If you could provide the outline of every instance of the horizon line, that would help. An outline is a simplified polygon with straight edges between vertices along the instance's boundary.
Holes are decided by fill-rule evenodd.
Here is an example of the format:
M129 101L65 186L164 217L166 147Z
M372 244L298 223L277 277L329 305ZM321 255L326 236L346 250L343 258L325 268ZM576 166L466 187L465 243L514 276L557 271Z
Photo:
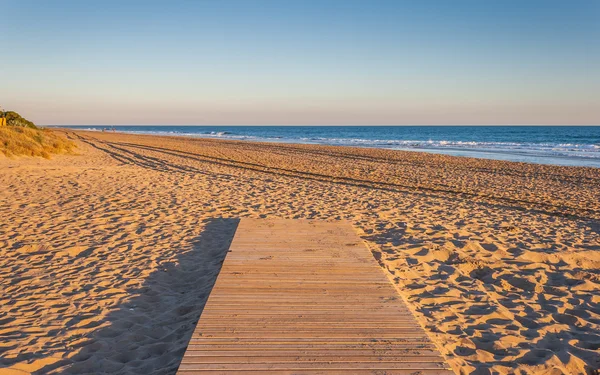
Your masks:
M53 127L70 126L104 126L108 127L125 126L163 126L167 127L186 126L192 127L195 126L218 127L222 126L245 127L304 127L339 127L343 126L354 127L405 127L414 126L437 127L462 126L467 127L489 126L504 127L524 127L528 126L539 127L547 126L562 127L574 126L591 127L600 127L600 124L396 124L392 125L378 124L300 124L292 125L262 124L181 124L40 124L37 126L49 126Z

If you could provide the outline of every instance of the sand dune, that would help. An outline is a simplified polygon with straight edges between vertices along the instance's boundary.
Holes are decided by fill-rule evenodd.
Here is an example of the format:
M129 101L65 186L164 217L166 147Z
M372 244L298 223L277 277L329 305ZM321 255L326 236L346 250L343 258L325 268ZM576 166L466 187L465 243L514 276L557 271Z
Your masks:
M78 143L80 155L55 157L51 160L28 158L0 159L0 288L0 374L51 373L174 373L217 274L233 230L229 221L217 218L259 217L350 219L381 265L392 275L400 292L457 374L593 374L600 366L600 169L534 165L416 153L320 146L271 144L71 131L67 135Z

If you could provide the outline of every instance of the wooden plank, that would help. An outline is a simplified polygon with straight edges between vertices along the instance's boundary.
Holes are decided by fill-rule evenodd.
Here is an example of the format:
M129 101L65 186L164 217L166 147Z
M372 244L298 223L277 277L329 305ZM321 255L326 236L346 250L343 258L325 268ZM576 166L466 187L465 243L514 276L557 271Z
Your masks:
M452 372L366 248L347 222L321 222L306 220L264 220L242 219L211 294L193 334L178 371L179 374L304 374L311 375L358 374L397 374L448 375Z

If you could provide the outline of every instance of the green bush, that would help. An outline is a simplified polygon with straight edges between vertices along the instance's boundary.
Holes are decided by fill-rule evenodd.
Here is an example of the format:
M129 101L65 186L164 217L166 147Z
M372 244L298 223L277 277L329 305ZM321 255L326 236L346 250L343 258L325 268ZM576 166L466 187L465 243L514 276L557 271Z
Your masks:
M6 117L6 122L8 126L17 126L30 128L35 129L37 129L36 125L32 122L26 119L21 116L16 112L12 111L8 111L4 112L4 117Z

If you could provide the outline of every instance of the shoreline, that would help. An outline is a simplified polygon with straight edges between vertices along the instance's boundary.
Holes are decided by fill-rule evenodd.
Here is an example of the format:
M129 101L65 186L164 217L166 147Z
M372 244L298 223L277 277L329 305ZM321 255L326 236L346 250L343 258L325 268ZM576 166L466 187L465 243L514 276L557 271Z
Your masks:
M175 134L171 135L119 132L106 132L64 128L57 128L52 129L65 133L83 133L93 137L99 134L113 135L117 136L150 137L147 139L174 139L183 142L205 141L219 143L225 145L256 146L290 148L297 148L297 151L317 149L327 153L331 149L338 155L350 155L358 153L368 158L372 155L378 155L373 159L381 161L388 159L397 161L407 156L410 160L425 160L432 158L430 162L447 162L456 163L465 162L465 168L481 167L504 168L511 169L511 166L532 172L539 169L539 173L557 173L565 170L569 176L568 170L581 170L583 174L600 175L600 168L580 165L565 165L525 162L500 159L483 158L434 152L428 152L428 149L404 149L373 147L354 145L339 145L308 143L300 143L281 141L227 139L227 138L180 135Z
M555 166L380 149L269 143L52 129L63 133L78 144L77 155L58 155L49 160L30 158L0 158L0 177L7 187L0 191L0 213L4 229L0 234L0 282L7 287L0 303L2 329L0 372L8 368L26 373L92 373L99 368L132 373L175 372L219 269L218 253L227 249L228 228L213 225L215 218L298 218L320 220L349 220L456 374L491 371L503 374L587 373L600 365L600 296L600 170L595 168Z
M139 125L140 128L161 128L165 130L132 130L137 126L118 126L118 131L124 134L166 136L176 136L193 138L234 140L256 142L317 145L351 147L432 153L493 160L499 160L547 165L580 166L600 168L600 157L585 156L586 150L578 150L574 155L565 155L568 149L556 150L547 143L528 144L516 142L472 141L453 141L448 145L441 146L442 140L439 145L435 145L436 141L415 140L411 141L390 139L386 140L376 139L355 139L351 138L319 139L308 137L294 138L282 131L280 136L264 136L251 135L250 126L188 126L192 129L201 128L205 130L198 133L181 133L186 126L175 127L178 131L166 131L168 127ZM75 126L69 130L100 131L101 126L97 129L93 126ZM259 126L255 128L269 128L276 129L285 127L273 126L269 127ZM555 147L562 148L570 145L556 144ZM234 128L243 129L240 133L233 131ZM462 146L452 145L452 142L465 144ZM307 126L316 129L329 127ZM590 144L597 149L598 145ZM537 148L530 148L537 144ZM575 144L574 147L583 146ZM360 126L353 128L365 128ZM215 129L210 131L206 129Z

